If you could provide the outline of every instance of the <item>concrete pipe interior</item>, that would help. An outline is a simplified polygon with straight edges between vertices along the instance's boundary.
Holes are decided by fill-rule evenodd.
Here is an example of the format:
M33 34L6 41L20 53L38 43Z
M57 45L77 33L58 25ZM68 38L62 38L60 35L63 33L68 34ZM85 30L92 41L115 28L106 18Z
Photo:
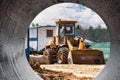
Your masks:
M98 13L102 18L108 27L109 32L110 36L111 46L111 52L109 60L102 72L94 79L97 80L119 80L120 78L120 53L120 32L119 28L120 24L120 1L118 0L74 0L8 0L4 0L0 1L0 80L39 80L43 79L36 75L29 65L27 60L26 60L24 48L25 38L27 30L28 27L30 23L37 14L44 9L52 5L63 2L69 2L81 4L85 5L89 7Z

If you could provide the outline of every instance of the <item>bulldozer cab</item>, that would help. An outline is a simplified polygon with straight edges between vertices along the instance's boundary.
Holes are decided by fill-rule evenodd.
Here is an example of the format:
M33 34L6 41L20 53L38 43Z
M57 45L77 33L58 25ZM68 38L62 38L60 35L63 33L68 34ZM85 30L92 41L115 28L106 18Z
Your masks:
M60 21L56 21L56 23L58 30L58 41L59 43L63 42L64 38L65 37L69 39L75 37L75 28L77 21L70 21L66 20L68 21L64 20L58 20Z

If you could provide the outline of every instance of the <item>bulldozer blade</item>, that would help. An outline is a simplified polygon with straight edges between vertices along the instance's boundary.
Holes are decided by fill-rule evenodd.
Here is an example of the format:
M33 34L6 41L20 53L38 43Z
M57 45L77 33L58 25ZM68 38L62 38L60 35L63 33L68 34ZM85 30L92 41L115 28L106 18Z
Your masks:
M69 52L68 59L68 63L75 64L105 64L103 53L103 52L99 50L95 50L87 49L89 50L84 49L86 50L72 50Z

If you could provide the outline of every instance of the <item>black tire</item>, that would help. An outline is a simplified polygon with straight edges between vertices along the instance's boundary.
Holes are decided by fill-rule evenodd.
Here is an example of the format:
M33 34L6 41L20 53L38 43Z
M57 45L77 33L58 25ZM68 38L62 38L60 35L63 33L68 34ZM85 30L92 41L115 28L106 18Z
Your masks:
M66 47L62 47L60 48L59 49L57 55L57 62L60 64L68 64L68 55L69 49Z
M44 52L44 56L45 56L47 57L48 61L49 64L53 64L53 54L51 49L47 49L44 51L47 52L47 55L45 55L45 54Z

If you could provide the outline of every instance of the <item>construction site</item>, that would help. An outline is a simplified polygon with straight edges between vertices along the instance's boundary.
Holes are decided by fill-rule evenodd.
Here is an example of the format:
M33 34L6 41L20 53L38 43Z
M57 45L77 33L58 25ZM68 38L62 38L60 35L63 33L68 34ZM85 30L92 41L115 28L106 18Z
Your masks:
M35 72L37 74L46 80L92 80L98 75L100 71L104 68L105 62L103 51L96 49L94 49L90 48L90 41L87 40L81 37L76 37L75 34L75 29L77 21L67 20L59 20L55 22L57 26L52 28L43 27L43 30L42 27L40 29L45 32L45 30L48 29L52 31L52 29L56 31L57 32L53 32L54 34L51 35L51 38L47 39L44 37L44 32L41 36L40 39L42 39L40 42L38 33L41 32L38 28L29 28L29 33L31 32L30 31L35 33L36 31L36 39L35 36L32 38L30 34L28 35L28 42L27 40L28 46L28 53L26 54L30 65ZM43 47L40 51L36 51L32 48L31 50L32 44L36 44L32 42L30 46L30 41L37 41L37 48L36 50L38 50L39 46L38 47L39 42L42 43ZM47 41L49 41L47 45L46 46ZM44 45L44 41L46 42ZM46 36L47 34L45 35Z

